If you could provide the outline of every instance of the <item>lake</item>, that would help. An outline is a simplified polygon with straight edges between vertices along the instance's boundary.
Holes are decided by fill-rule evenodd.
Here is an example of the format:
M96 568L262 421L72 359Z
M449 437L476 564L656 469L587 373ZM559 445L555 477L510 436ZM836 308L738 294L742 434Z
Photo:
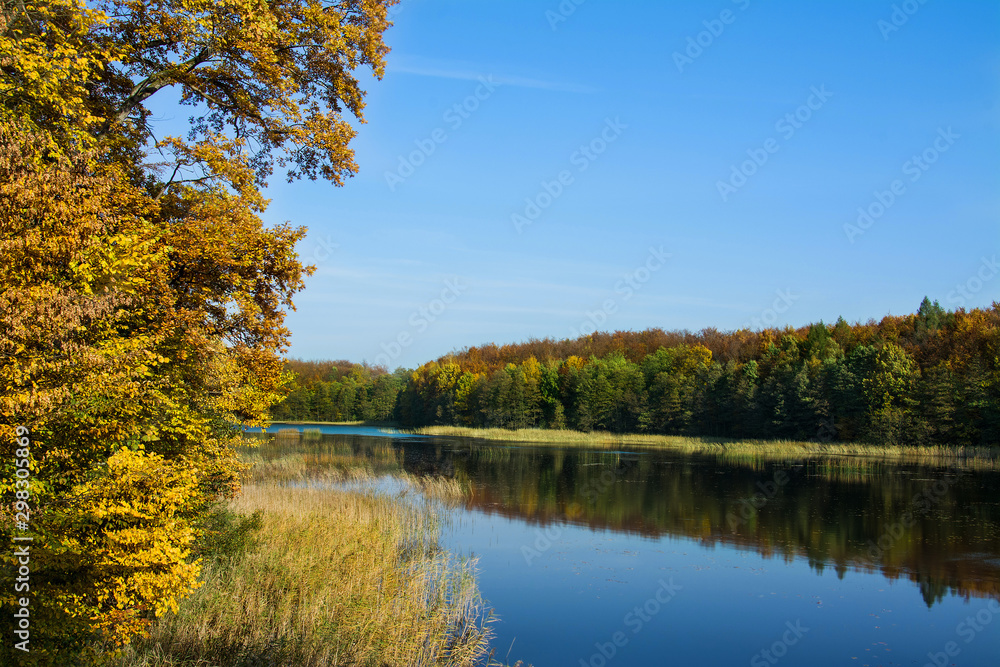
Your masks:
M1000 474L886 463L857 458L770 461L690 455L647 450L614 451L396 434L366 427L323 426L324 434L301 439L297 447L336 448L360 459L378 459L378 470L453 477L471 489L471 499L449 510L441 541L449 551L478 558L480 591L495 612L496 658L542 666L709 665L860 665L962 665L990 667L1000 664Z

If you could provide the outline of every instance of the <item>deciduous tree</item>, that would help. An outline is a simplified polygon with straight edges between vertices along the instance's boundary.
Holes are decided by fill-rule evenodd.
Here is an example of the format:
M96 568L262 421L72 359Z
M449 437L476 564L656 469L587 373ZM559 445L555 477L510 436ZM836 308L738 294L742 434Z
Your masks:
M15 425L31 428L33 612L45 619L32 634L32 657L39 662L102 641L113 646L127 641L193 587L199 566L187 554L201 514L214 499L236 492L240 468L234 453L242 424L260 424L280 393L282 351L289 335L281 322L306 271L293 250L305 230L264 223L263 186L277 167L289 178L324 178L338 185L357 170L349 144L356 131L349 120L363 121L363 93L355 73L365 69L382 76L389 0L291 0L284 2L181 0L0 0L0 430L4 494L11 491ZM148 105L152 96L171 87L192 111L190 131L185 137L157 136ZM14 586L5 579L0 598L8 624ZM12 525L6 504L0 538L9 544Z

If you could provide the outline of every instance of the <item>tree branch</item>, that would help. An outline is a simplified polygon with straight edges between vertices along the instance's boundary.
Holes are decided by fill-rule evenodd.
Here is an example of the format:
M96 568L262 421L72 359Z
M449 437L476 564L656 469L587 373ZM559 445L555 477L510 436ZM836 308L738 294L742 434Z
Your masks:
M96 136L102 136L112 127L124 121L131 112L159 90L176 83L178 74L186 74L211 58L215 53L214 49L207 47L186 61L168 67L151 75L136 85L122 103L117 112L107 120Z

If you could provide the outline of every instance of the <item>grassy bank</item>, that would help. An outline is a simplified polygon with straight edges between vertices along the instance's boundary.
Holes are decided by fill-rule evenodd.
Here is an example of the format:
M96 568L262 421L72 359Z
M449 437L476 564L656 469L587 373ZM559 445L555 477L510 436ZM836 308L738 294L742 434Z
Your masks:
M612 449L624 447L632 447L717 455L728 459L755 458L768 460L825 457L862 457L893 462L952 466L985 470L1000 470L1000 447L907 447L877 446L858 443L824 443L789 441L734 440L641 434L616 434L604 432L583 432L567 430L527 429L518 430L473 428L448 426L432 426L405 431L413 434L477 438L494 441L548 444L563 447L594 447Z
M341 426L357 426L380 427L396 427L397 423L390 421L308 421L286 420L276 420L275 423L294 425L318 425Z
M490 633L475 584L474 563L459 561L437 547L437 515L425 505L374 493L296 484L317 462L293 454L290 460L257 463L241 496L217 512L201 547L204 566L199 589L181 603L179 611L158 621L148 638L131 646L114 667L205 667L359 665L480 665L487 654ZM447 499L462 495L455 482L409 480L428 495ZM364 472L339 477L333 472L326 480L365 480ZM320 458L336 458L335 451Z

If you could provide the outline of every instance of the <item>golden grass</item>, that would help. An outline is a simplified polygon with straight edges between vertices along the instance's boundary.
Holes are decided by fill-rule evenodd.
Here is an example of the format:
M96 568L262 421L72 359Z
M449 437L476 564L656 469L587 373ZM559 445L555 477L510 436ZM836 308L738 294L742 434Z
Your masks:
M359 457L349 445L325 440L317 433L314 437L311 431L282 430L272 438L262 439L254 446L244 448L240 451L241 459L251 466L244 478L249 482L276 482L283 483L321 480L329 482L342 481L355 481L402 470L400 453L389 444L379 445L367 449L365 457Z
M302 424L319 425L355 426L363 425L367 422L361 421L343 421L339 422L317 421L312 421L282 420L273 422L273 423L284 424L293 424L302 425Z
M310 425L352 426L390 427L395 426L395 422L387 421L338 421L309 421L287 420L277 420L271 423L279 424Z
M407 481L412 486L417 489L428 498L438 500L450 506L462 503L469 497L471 490L468 486L463 484L456 479L443 476L418 476L407 473L395 476Z
M406 432L423 435L463 437L509 442L526 442L570 447L574 446L612 449L628 446L692 453L712 454L731 460L752 458L765 460L828 457L861 457L903 463L919 463L982 470L1000 470L1000 447L908 447L876 446L857 443L821 443L777 440L773 441L750 440L744 441L644 434L616 434L605 432L582 432L567 430L529 429L511 430L495 428L486 429L446 426L429 426Z
M245 665L291 666L362 665L472 665L482 662L491 636L474 582L474 563L459 561L437 548L435 516L426 510L386 496L325 488L249 484L229 508L240 516L260 516L260 527L251 546L232 558L210 561L203 571L201 588L182 603L178 613L159 620L148 639L128 648L117 667L233 667Z

